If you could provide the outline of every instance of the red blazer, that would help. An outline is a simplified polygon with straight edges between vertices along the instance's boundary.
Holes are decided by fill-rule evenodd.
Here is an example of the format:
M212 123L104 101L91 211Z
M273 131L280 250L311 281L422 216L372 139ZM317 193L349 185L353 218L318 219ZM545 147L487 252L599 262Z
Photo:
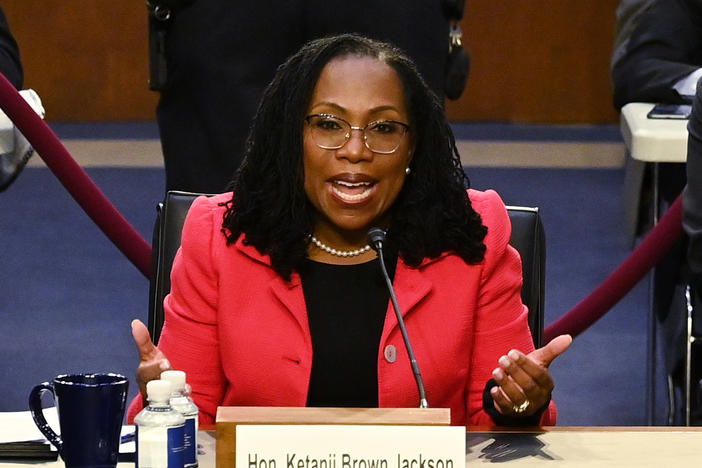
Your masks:
M220 230L224 209L218 204L231 198L229 193L209 198L201 197L194 202L185 222L181 246L172 269L172 290L164 301L165 321L159 345L174 368L185 371L199 409L201 424L213 424L217 406L305 406L312 362L312 346L300 276L294 273L290 282L286 282L271 268L269 258L240 240L228 247ZM492 419L482 408L483 391L499 358L514 347L528 353L534 348L527 321L527 310L521 301L521 264L518 253L509 245L510 222L502 201L494 191L481 192L470 190L468 195L487 228L485 259L480 264L468 265L459 257L449 254L426 260L417 268L410 268L399 259L394 279L397 297L424 381L430 407L450 407L452 423L460 425L494 425ZM378 354L379 406L384 407L418 407L418 393L394 311L389 303ZM141 398L135 398L127 412L130 422L141 408ZM541 420L541 424L555 424L555 407L553 403ZM384 352L389 345L396 349L396 360L387 360Z

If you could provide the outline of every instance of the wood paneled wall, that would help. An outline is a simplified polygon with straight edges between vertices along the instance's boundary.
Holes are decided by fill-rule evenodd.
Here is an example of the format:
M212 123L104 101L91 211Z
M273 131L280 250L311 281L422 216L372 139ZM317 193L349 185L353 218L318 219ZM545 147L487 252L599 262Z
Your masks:
M454 120L475 121L504 121L530 123L610 123L616 121L617 115L612 107L609 65L617 0L603 0L579 2L563 0L467 0L466 15L463 21L464 42L472 54L471 75L462 99L447 104L449 116ZM144 0L2 0L0 4L4 10L19 44L25 69L25 87L34 88L41 96L47 110L47 119L56 121L153 120L157 94L148 90L148 65L146 9Z
M447 103L449 115L456 120L476 120L542 123L606 123L616 121L617 115L612 104L609 64L613 41L617 0L570 1L566 0L466 0L466 10L462 25L464 32L464 43L471 52L472 60L470 76L466 90L459 101Z
M18 42L25 71L25 86L35 89L41 97L47 112L46 119L55 121L154 120L157 94L148 90L148 53L146 8L144 0L2 0L0 4L5 12L14 35Z

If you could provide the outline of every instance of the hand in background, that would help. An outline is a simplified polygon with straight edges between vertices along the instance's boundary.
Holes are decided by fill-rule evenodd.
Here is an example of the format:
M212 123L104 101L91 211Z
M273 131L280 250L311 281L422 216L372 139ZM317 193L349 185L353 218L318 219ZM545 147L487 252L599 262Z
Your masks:
M514 349L498 360L499 366L493 372L493 377L499 386L491 388L491 395L499 412L506 415L532 415L547 403L554 387L553 380L548 370L550 363L570 346L573 338L569 335L560 335L541 348L535 350L527 355Z
M170 369L170 364L163 352L156 347L152 341L147 327L140 320L136 319L131 322L132 334L140 356L140 361L136 373L137 380L142 397L146 400L146 385L148 381L159 379L161 372Z

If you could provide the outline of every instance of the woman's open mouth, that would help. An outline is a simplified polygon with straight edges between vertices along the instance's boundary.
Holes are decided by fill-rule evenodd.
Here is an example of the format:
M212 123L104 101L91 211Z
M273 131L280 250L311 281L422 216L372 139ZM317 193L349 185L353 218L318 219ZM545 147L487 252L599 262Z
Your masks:
M331 189L334 195L335 195L342 200L351 203L357 203L366 200L371 195L375 183L366 181L360 182L351 182L337 179L332 181L331 185Z

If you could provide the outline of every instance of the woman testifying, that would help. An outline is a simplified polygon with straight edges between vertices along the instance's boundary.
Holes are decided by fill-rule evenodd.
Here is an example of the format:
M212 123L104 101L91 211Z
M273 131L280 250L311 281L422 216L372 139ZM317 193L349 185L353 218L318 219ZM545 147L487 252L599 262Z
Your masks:
M172 290L164 301L165 321L158 348L154 346L143 323L134 320L132 330L141 358L136 374L143 394L146 383L170 367L186 371L202 424L213 424L217 406L309 406L418 407L419 394L375 250L369 248L367 234L373 226L386 230L385 257L431 407L450 407L453 425L555 424L555 407L549 402L553 384L547 365L570 345L570 336L559 337L535 351L527 322L527 311L521 300L521 265L518 253L509 245L510 227L507 211L495 191L470 191L443 108L406 55L388 44L350 34L312 41L281 66L264 94L252 126L244 162L231 183L232 192L195 200L185 221L181 247L172 267ZM142 398L136 398L129 409L129 420L142 408Z

